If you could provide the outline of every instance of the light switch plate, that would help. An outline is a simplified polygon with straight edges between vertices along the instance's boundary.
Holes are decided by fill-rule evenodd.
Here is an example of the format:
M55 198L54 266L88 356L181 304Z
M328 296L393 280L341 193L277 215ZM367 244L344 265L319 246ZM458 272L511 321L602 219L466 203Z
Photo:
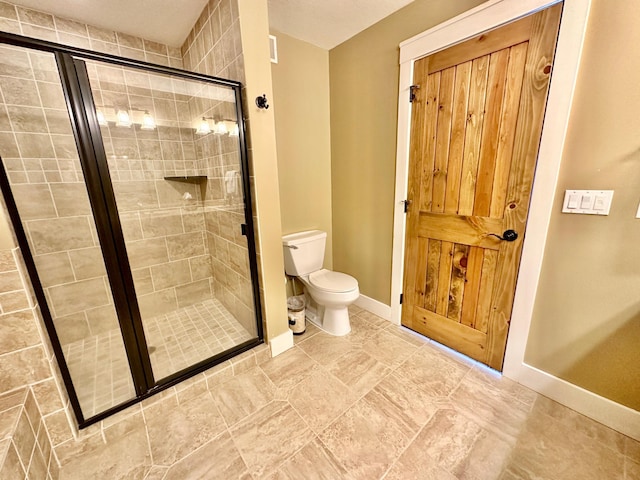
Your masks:
M602 215L608 215L610 210L614 190L566 190L564 198L562 212L564 213ZM640 218L640 206L638 212L638 218Z

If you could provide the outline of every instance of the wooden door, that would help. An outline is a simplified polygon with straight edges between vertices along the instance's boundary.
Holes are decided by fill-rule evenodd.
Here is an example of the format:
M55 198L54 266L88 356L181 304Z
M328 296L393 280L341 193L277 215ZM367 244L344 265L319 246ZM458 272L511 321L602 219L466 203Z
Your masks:
M408 208L402 324L498 370L502 367L536 161L561 11L559 4L419 60L414 67L415 98L412 107ZM509 229L518 233L516 241L504 241L491 234L501 236Z

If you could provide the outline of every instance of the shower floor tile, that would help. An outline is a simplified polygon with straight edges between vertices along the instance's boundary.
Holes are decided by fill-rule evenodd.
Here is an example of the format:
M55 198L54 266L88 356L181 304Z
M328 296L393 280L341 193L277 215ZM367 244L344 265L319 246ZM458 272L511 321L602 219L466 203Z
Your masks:
M246 330L226 309L218 299L210 299L161 316L157 316L143 322L153 370L156 381L199 362L218 354L255 337Z
M143 322L154 375L158 380L231 348L255 337L246 330L217 299L211 299L163 315L157 316ZM65 357L85 419L135 397L130 370L120 331L112 330L63 346Z
M74 342L63 347L64 354L84 417L88 418L134 397L135 393L122 338L119 330L111 330L106 332Z

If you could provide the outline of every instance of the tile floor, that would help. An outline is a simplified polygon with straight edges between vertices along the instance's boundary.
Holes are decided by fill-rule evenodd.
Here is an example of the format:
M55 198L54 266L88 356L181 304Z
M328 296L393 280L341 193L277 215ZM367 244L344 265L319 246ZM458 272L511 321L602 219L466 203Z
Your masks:
M229 313L219 300L214 298L148 320L144 322L153 370L157 379L165 377L240 344L254 337ZM112 330L64 346L64 354L76 388L76 392L86 418L133 398L135 394L120 330Z
M122 424L103 431L109 449L100 446L100 457L89 457L85 451L71 457L60 471L62 480L88 478L137 478L149 480L249 479L426 479L449 480L461 479L640 480L640 443L603 426L494 373L434 343L387 322L364 310L353 308L351 335L334 338L309 325L305 334L295 338L296 347L275 358L216 368L192 386L145 404ZM128 440L111 432L127 432Z

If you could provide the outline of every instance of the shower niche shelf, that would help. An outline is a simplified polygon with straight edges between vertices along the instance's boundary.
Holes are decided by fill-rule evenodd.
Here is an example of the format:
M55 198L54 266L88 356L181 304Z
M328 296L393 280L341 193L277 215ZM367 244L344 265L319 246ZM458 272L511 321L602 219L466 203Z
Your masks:
M196 175L194 176L165 176L163 180L171 181L175 181L193 183L199 183L203 182L207 180L207 176L201 175Z

